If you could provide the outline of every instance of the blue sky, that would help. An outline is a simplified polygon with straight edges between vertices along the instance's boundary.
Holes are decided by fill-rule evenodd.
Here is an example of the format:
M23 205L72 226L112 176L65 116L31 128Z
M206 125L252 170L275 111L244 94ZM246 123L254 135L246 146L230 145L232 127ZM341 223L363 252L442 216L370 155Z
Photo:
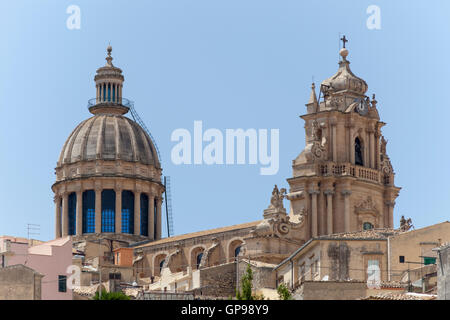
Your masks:
M41 224L40 238L45 240L54 238L54 207L51 186L55 179L54 168L64 142L76 125L90 116L85 104L95 95L94 77L96 69L104 64L108 42L113 46L114 63L125 72L123 96L135 101L135 106L155 138L162 155L164 174L171 176L174 220L176 234L259 220L268 204L273 186L288 187L286 180L292 175L291 162L304 148L303 122L298 116L305 113L312 77L318 83L337 72L339 33L347 35L352 72L366 80L369 86L368 94L376 93L381 120L387 123L382 131L389 142L387 149L396 173L396 184L402 188L394 213L395 227L401 214L411 217L416 228L448 220L448 209L450 168L445 161L450 155L447 147L449 108L448 87L450 40L450 1L332 1L196 0L144 1L18 0L0 2L0 38L2 42L0 53L0 112L0 234L26 236L26 223ZM170 152L175 143L170 141L171 132L180 127L193 132L194 120L202 120L204 128L233 128L280 129L280 168L277 175L265 176L259 175L259 165L210 166L204 165L176 166L170 162ZM369 30L366 26L368 5L378 5L381 11L381 30ZM69 30L66 26L68 5L78 5L81 10L81 29Z

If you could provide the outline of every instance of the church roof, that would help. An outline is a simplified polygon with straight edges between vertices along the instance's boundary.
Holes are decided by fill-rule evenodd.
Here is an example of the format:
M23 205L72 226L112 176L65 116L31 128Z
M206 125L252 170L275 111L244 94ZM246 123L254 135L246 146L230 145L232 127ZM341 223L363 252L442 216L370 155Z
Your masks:
M145 131L135 122L125 116L114 114L98 114L79 124L73 131L65 143L59 157L58 166L73 163L80 161L99 160L121 160L133 162L138 162L149 165L160 166L156 150L151 139Z
M148 243L136 246L135 248L143 248L155 246L168 243L175 242L183 240L216 234L226 232L242 229L250 228L255 227L262 221L260 220L257 221L229 226L191 233L176 236L162 239L156 241L148 242Z

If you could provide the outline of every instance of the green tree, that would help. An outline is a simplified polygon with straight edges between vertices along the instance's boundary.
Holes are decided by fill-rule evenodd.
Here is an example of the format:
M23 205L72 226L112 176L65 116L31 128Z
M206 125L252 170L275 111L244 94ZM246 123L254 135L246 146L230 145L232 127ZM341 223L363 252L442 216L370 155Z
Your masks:
M262 296L253 295L252 292L253 287L252 283L253 279L253 272L250 266L250 264L247 264L247 268L245 273L242 277L241 281L241 285L242 291L236 290L236 299L239 300L262 300L265 298L261 295Z
M283 283L282 283L278 286L277 290L280 300L291 300L292 298L292 296L289 290L285 284Z
M101 298L100 298L98 290L96 293L94 297L93 296L93 300L130 300L130 297L129 297L122 292L105 292L107 291L103 289L101 293Z

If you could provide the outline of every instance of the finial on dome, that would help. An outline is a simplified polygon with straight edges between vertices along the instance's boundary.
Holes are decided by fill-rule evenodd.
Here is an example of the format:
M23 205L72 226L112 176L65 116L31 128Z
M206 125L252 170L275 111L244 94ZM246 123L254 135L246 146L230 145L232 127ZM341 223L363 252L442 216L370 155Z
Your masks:
M340 39L343 43L343 47L339 52L340 56L342 57L345 62L346 60L347 55L348 57L348 50L345 46L348 41L345 36L344 34L343 37Z
M113 66L112 63L113 58L112 58L111 54L112 50L112 46L109 44L107 48L107 50L108 56L106 58L107 62L107 66L111 66L111 67Z

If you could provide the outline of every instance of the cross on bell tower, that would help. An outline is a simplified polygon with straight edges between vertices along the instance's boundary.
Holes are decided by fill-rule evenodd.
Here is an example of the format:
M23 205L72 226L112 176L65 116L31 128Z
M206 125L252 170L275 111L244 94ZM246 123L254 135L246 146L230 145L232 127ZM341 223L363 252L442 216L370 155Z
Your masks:
M345 36L344 34L343 37L340 39L343 43L343 47L344 49L347 41L348 43L348 41Z

